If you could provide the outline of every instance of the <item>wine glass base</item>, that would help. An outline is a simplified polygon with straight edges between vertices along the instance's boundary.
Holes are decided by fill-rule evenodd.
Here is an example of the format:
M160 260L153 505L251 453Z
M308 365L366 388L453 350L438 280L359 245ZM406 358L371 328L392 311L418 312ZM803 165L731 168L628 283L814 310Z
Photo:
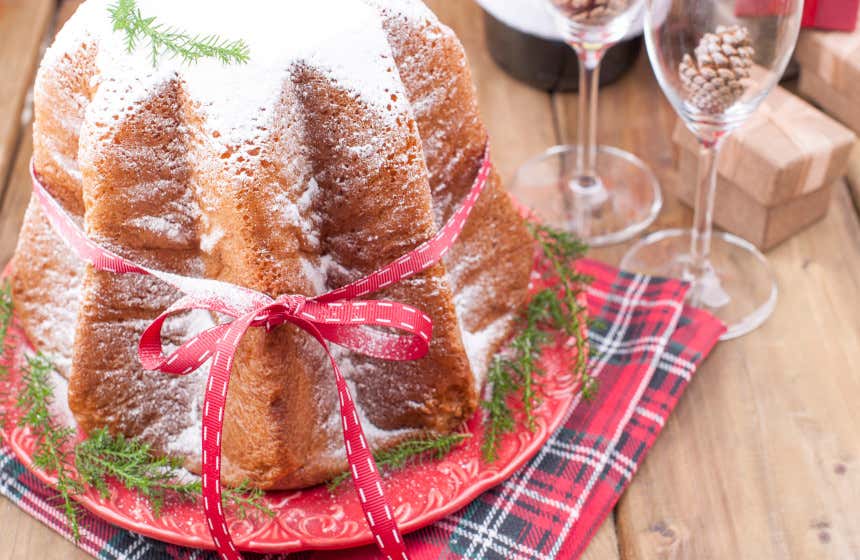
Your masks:
M612 147L599 146L597 153L597 171L602 187L576 187L578 146L569 145L554 147L526 162L519 169L509 189L516 199L536 213L543 223L576 234L591 246L602 246L626 241L641 233L655 220L662 206L662 196L657 178L643 162L631 154Z
M622 269L654 276L679 278L692 283L687 299L689 304L706 310L724 322L728 329L721 340L732 339L748 333L760 326L772 313L776 305L778 291L775 276L766 258L750 243L736 236L726 233L714 232L711 247L710 264L705 275L697 281L690 272L691 231L687 230L667 230L652 234L635 244L625 256L621 264Z

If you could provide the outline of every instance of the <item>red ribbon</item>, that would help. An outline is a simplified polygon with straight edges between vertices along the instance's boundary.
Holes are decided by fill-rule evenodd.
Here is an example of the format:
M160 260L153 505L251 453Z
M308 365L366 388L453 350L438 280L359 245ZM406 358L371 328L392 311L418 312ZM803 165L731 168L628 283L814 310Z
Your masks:
M221 437L229 380L235 353L244 334L252 327L264 328L268 331L286 323L292 323L313 336L327 352L331 362L339 397L347 459L356 490L369 527L379 548L387 558L407 559L405 546L392 511L384 495L380 476L368 445L346 382L330 350L329 343L334 343L372 357L390 360L416 360L427 354L432 333L432 320L418 309L397 302L358 299L426 269L439 261L457 240L472 209L486 185L491 167L488 145L475 183L462 205L436 236L387 266L347 286L313 298L296 295L284 295L274 299L265 294L231 284L208 279L186 277L147 268L126 260L91 241L39 181L32 165L33 190L53 228L80 258L99 270L122 274L128 273L155 276L186 294L146 328L139 345L139 356L144 368L177 375L187 375L212 360L204 400L202 438L202 489L206 518L216 548L224 560L237 560L241 558L231 539L222 506L220 481ZM203 331L166 357L162 351L161 329L168 316L192 309L204 309L231 317L232 321ZM388 327L408 334L399 336L366 327Z

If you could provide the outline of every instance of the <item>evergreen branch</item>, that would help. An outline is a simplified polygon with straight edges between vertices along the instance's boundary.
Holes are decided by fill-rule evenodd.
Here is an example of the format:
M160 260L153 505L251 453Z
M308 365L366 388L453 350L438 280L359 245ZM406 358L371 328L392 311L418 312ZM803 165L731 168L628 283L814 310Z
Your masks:
M577 353L575 369L580 381L580 391L584 399L588 401L593 399L598 389L598 380L591 376L588 367L590 352L586 352L587 340L581 334L584 311L577 301L582 286L590 284L593 279L575 271L572 263L584 256L588 248L586 244L569 233L555 230L544 225L531 225L532 234L538 241L544 254L550 262L553 269L552 273L558 277L562 288L563 304L567 311L564 317L557 317L555 326L563 329L567 335L575 337L577 346Z
M181 459L155 456L148 443L118 435L111 435L107 429L92 431L87 440L79 443L75 450L75 465L82 481L105 497L110 495L108 480L115 480L127 489L137 492L148 500L156 517L160 515L166 498L171 495L177 496L184 500L195 500L203 493L200 479L183 481L180 472L182 465ZM257 489L251 489L248 481L244 481L238 488L222 488L224 502L233 507L238 518L244 519L251 508L271 516L275 513L264 504L263 492Z
M54 473L57 479L56 488L63 503L63 509L76 542L80 537L79 509L73 497L93 488L104 497L110 495L109 480L114 480L129 490L137 492L150 502L155 516L160 516L166 497L173 495L188 501L199 499L202 494L200 478L185 482L181 475L181 463L178 459L156 456L148 443L118 435L113 437L106 429L94 430L87 439L72 446L76 432L73 428L58 426L50 416L50 407L55 395L50 380L55 368L49 359L40 353L27 359L27 365L22 369L23 383L16 405L24 412L19 424L30 429L37 439L33 460L34 467L49 473ZM265 505L264 495L261 490L251 488L248 481L235 488L223 488L222 492L225 503L233 509L236 516L243 520L251 510L271 516L275 513Z
M510 362L497 355L489 368L487 381L491 388L490 399L481 403L487 412L487 418L485 422L484 438L482 442L482 453L486 461L493 462L497 457L497 446L502 435L513 431L515 424L514 418L507 399L516 391L516 385L511 375Z
M174 58L178 57L188 64L196 62L202 58L214 58L225 64L246 64L250 58L250 48L244 40L227 40L213 34L207 35L192 35L175 28L158 23L154 17L144 18L134 0L119 0L108 8L115 31L125 31L125 45L128 52L133 52L137 47L140 39L147 39L152 55L153 67L157 66L159 57L164 54Z
M265 515L269 517L274 517L277 513L265 505L264 499L265 494L260 488L252 488L249 481L245 480L238 487L232 488L222 488L222 494L223 498L232 508L234 514L240 519L244 519L254 512Z
M196 500L203 494L200 479L184 483L180 476L181 460L154 456L149 444L121 436L113 436L105 429L93 431L87 439L73 446L76 432L73 428L58 426L51 416L50 410L54 397L54 390L50 379L56 367L43 353L28 357L22 372L22 387L18 395L17 406L24 413L19 423L30 430L36 438L36 447L32 460L35 467L57 477L56 489L59 493L65 515L76 542L80 537L79 507L73 498L92 487L103 496L109 495L108 479L114 479L127 489L138 492L150 501L156 517L160 514L165 498L171 494L186 500ZM263 491L252 489L248 481L244 481L239 487L222 489L224 501L241 520L252 510L271 516L275 513L265 505ZM8 281L0 290L0 358L7 352L6 339L13 315L13 302ZM8 373L4 368L0 368L0 380Z
M47 473L54 473L57 479L56 488L63 502L63 509L75 540L79 540L80 534L79 509L72 496L80 494L84 489L80 481L75 478L70 467L69 449L75 434L75 429L57 426L50 416L50 406L54 396L50 378L54 369L50 361L41 353L27 358L27 363L22 370L24 386L16 405L25 412L21 420L21 425L28 427L37 439L36 449L32 458L34 466Z
M176 470L182 466L178 460L164 457L153 457L149 444L120 435L112 436L106 428L90 432L88 439L78 444L75 450L75 466L84 483L95 489L104 497L110 496L109 480L114 479L126 488L134 490L149 500L156 516L160 516L166 493L172 491L185 498L196 494L192 483L177 482Z
M431 438L420 438L406 441L392 448L379 451L374 454L374 459L380 471L395 471L401 469L408 464L417 461L430 457L440 460L446 456L456 447L472 435L468 433L454 433ZM351 476L348 470L329 480L328 489L333 492Z
M5 281L0 289L0 380L5 379L8 373L7 366L5 362L6 344L6 339L13 317L14 308L11 291L11 286L9 282Z
M543 347L554 340L553 333L561 331L576 340L577 354L574 369L580 381L580 391L586 400L592 399L597 389L596 379L590 376L587 366L589 354L586 350L587 341L582 332L583 310L577 299L583 286L591 280L576 272L572 264L586 253L587 246L572 235L539 225L529 224L530 230L550 268L545 274L545 278L551 286L534 295L521 317L522 329L513 339L506 350L494 358L488 373L489 399L481 403L487 414L484 424L483 456L488 463L497 459L497 447L502 435L513 431L517 425L508 401L513 394L519 394L529 430L535 430L534 410L540 404L537 390L538 378L542 373L538 364Z

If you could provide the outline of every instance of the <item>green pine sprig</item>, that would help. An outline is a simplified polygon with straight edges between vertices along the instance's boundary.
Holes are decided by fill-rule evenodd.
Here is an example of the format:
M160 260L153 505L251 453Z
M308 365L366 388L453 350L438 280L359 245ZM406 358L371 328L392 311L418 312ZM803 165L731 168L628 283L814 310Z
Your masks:
M453 433L430 438L421 438L408 440L392 448L375 452L374 457L377 467L382 471L395 471L401 469L408 464L428 458L442 459L472 435L468 433ZM350 477L350 473L345 471L329 481L328 488L332 492Z
M166 497L173 495L185 500L196 500L202 492L200 479L183 481L179 474L183 461L174 458L156 456L148 443L118 435L114 436L106 428L92 432L87 439L75 448L75 465L83 483L95 489L106 498L110 493L108 481L115 480L128 489L136 491L149 501L155 515L160 516ZM249 482L245 481L237 488L223 488L223 497L226 503L233 507L238 518L245 518L251 509L270 516L275 514L264 504L262 491L250 488Z
M4 378L8 375L7 365L4 361L6 345L6 338L12 321L14 309L10 283L6 280L0 288L0 379Z
M507 349L495 357L488 371L489 398L481 403L486 412L482 453L487 462L496 461L498 443L504 434L512 432L517 424L508 402L511 397L518 394L522 403L528 429L535 430L534 411L540 403L538 391L538 378L543 374L538 363L542 349L554 339L554 333L561 331L575 339L578 351L574 369L580 381L580 391L586 400L592 399L597 389L597 380L589 375L587 366L589 354L586 350L587 342L582 333L583 310L577 299L582 289L591 279L576 272L572 264L586 253L587 246L571 234L554 230L546 226L530 224L530 230L550 268L544 275L553 285L534 295L521 317L522 330L514 337Z
M32 458L34 466L45 472L55 474L57 479L56 488L63 503L63 509L76 542L80 537L79 509L73 497L85 490L80 481L75 477L71 468L72 460L70 451L75 433L74 429L57 425L52 418L50 412L50 405L53 399L53 388L50 380L54 367L42 353L27 358L26 364L22 370L23 380L23 388L18 398L17 405L24 413L20 421L20 425L28 427L37 438L36 450Z
M260 514L270 517L274 517L277 513L266 505L264 499L265 495L264 491L258 488L251 487L250 481L244 480L239 486L227 488L222 487L222 497L231 508L234 515L240 520L245 519L253 514ZM202 488L198 479L195 493L198 495L202 494Z
M195 35L186 33L174 27L162 25L153 17L143 17L134 0L119 0L108 8L115 31L124 31L126 47L129 53L134 51L141 40L147 41L152 54L153 66L157 66L159 57L163 55L180 58L186 63L193 63L203 58L216 58L224 64L246 64L250 58L250 48L244 40L227 40L213 34L207 35Z
M482 407L486 410L487 416L484 422L484 437L482 441L482 453L486 461L491 462L495 460L497 456L496 452L499 441L502 435L513 431L516 425L513 414L508 404L508 398L516 392L518 385L513 378L511 362L496 355L488 371L487 382L491 389L489 399L482 402Z
M28 358L22 373L22 386L16 405L24 412L20 422L38 438L33 463L36 467L57 477L57 489L63 502L63 509L76 540L80 537L79 509L73 497L92 487L104 497L110 495L108 480L115 480L127 489L137 492L148 499L156 516L160 515L165 500L170 494L186 500L197 500L203 492L199 479L182 482L180 461L174 458L161 457L153 453L149 444L119 435L111 435L107 429L95 430L84 440L74 445L75 429L57 425L49 412L55 394L50 379L55 369L53 363L44 355L39 353ZM222 488L223 499L238 518L243 519L253 511L271 516L275 513L265 505L262 491L251 487L247 480L236 488ZM6 353L6 339L14 311L11 289L7 281L0 289L0 358ZM0 379L9 372L0 367Z
M73 445L76 432L73 428L60 426L51 418L50 409L55 396L50 379L55 367L47 357L40 353L27 358L27 363L22 369L22 386L16 405L24 412L19 425L29 428L37 439L33 462L36 468L55 475L57 479L56 488L62 501L64 513L76 542L80 537L79 508L74 497L94 488L103 496L109 496L109 481L113 479L129 490L137 492L150 502L155 516L159 516L168 496L175 496L182 500L196 500L203 494L199 478L183 481L180 460L155 455L149 444L119 435L111 435L107 429L94 430L85 440ZM263 491L251 487L247 480L236 488L222 488L223 499L238 518L243 519L253 512L271 516L276 514L265 504Z
M538 240L544 255L552 265L552 272L548 274L558 276L562 290L562 305L568 312L556 322L556 328L563 328L567 335L576 337L577 349L577 360L575 368L580 380L580 390L584 399L592 401L598 389L598 380L591 376L587 367L590 353L585 351L587 344L585 337L581 336L583 311L577 300L583 286L590 284L593 279L574 270L573 263L584 256L588 249L586 244L571 234L553 229L546 226L532 224L530 228L534 237Z

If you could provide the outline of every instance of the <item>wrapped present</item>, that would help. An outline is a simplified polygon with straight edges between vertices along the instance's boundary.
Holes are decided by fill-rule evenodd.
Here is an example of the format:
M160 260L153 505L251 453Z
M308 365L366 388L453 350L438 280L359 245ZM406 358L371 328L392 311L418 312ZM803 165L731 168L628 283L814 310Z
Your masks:
M811 72L805 71L800 75L799 86L799 92L805 97L814 101L824 109L827 113L847 127L860 135L860 99L854 99L837 91L821 77Z
M860 82L860 29L851 33L834 33L819 31L805 31L801 34L796 50L796 58L801 67L801 93L811 99L826 111L860 134L860 91L857 86Z
M851 31L855 29L860 8L860 0L806 0L803 7L802 27L807 28L812 28L842 31ZM739 17L763 17L781 14L791 5L787 0L738 0L735 5L735 14Z
M720 176L737 185L748 193L751 199L764 206L774 206L825 187L843 175L855 136L850 130L783 88L777 87L748 122L727 139L718 164ZM696 139L679 120L674 133L674 140L682 149L693 153L699 148Z
M776 88L746 124L727 139L718 164L719 186L715 220L718 225L749 240L764 249L770 248L826 214L832 184L844 175L855 136L851 131L784 89ZM674 140L680 149L679 161L680 177L676 193L685 203L692 204L695 184L698 143L680 120L674 130Z

